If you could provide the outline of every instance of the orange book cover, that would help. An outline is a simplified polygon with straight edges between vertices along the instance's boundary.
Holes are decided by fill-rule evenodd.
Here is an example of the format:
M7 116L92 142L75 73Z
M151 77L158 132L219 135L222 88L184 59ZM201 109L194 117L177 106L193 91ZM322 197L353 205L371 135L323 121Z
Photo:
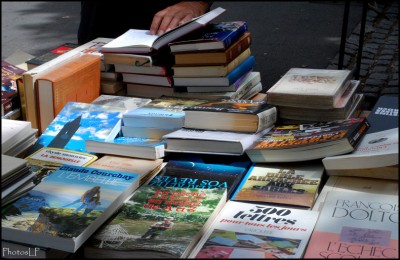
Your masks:
M67 102L76 102L89 103L91 102L100 95L100 75L101 57L98 55L85 54L87 55L79 55L73 58L61 66L50 70L38 78L36 84L37 107L39 116L39 131L44 130L61 110Z

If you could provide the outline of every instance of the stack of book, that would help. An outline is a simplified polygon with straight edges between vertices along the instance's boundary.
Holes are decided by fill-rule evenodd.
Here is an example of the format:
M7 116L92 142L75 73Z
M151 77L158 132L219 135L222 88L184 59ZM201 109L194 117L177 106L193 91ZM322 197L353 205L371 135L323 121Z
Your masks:
M32 128L31 122L9 119L2 119L1 123L2 129L2 149L1 147L2 154L19 157L23 157L27 149L36 142L37 138L36 137L37 129Z
M225 22L211 23L202 30L195 34L191 35L184 40L173 42L169 44L171 52L174 56L173 74L174 88L177 95L195 97L206 99L226 98L237 99L246 99L261 91L262 87L261 80L259 72L252 72L255 65L255 57L251 55L250 46L252 40L252 36L245 21L233 21L231 22Z
M277 111L276 107L270 105L265 101L260 101L233 99L223 99L219 101L210 101L189 107L184 109L185 115L184 127L173 132L163 136L167 144L167 152L206 153L228 155L242 155L253 143L257 139L271 129L276 121L277 115Z
M298 123L330 121L347 119L351 117L356 117L359 115L361 106L364 96L358 93L360 89L360 82L356 80L351 80L352 72L348 70L312 69L306 68L292 68L284 74L282 78L273 85L267 92L267 99L269 103L277 106L279 110L279 119L284 123Z

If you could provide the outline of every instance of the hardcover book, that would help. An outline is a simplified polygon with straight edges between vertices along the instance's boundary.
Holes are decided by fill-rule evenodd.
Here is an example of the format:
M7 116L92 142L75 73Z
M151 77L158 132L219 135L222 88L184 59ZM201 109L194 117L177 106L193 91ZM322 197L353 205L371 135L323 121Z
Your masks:
M398 243L398 195L387 195L353 191L331 191L327 195L305 254L305 258L355 258L360 259L383 258L399 258Z
M222 99L221 101L207 102L192 106L184 109L185 115L184 127L189 128L209 130L231 131L253 133L258 132L274 125L277 119L277 110L275 106L270 105L265 101L242 100L238 99Z
M253 162L286 162L303 161L323 158L329 156L344 154L352 152L357 146L370 126L366 118L351 118L350 119L316 123L295 125L282 125L276 126L269 132L257 140L253 146L245 151Z
M266 205L232 201L228 201L205 234L189 256L189 258L225 258L240 259L249 258L253 259L258 258L264 259L273 258L302 258L318 217L318 212Z
M164 96L160 98L154 99L149 103L139 108L132 110L130 110L123 114L123 125L128 126L153 127L168 128L173 129L183 127L184 123L185 113L183 110L184 108L202 103L206 101L206 100L169 97Z
M144 54L150 54L159 51L162 47L167 47L169 43L197 30L205 26L214 19L226 11L225 9L218 7L181 25L160 35L151 35L149 30L144 30L130 29L126 32L101 48L102 52L131 53Z
M137 190L130 199L126 201L121 211L94 235L84 249L85 256L91 258L162 258L186 258L200 238L209 224L216 216L226 201L226 189L202 189L152 186L144 185Z
M217 65L213 66L209 65L195 66L172 66L173 74L174 77L221 77L225 76L235 68L243 61L250 56L251 52L249 48L248 48L232 61L226 65Z
M141 185L159 171L163 162L162 158L153 160L128 157L119 156L111 155L104 155L104 156L90 164L90 167L93 168L103 169L116 171L123 172L135 173L140 175L140 185Z
M123 203L126 198L138 187L139 175L130 173L126 173L67 165L63 165L54 172L24 196L2 209L2 239L23 243L30 243L39 246L57 249L69 252L75 252Z
M310 69L308 68L292 68L286 72L280 80L279 80L267 91L269 103L279 106L288 106L306 108L316 108L325 109L334 108L334 106L345 90L350 81L353 73L349 70Z
M158 159L164 157L165 153L165 141L157 139L141 138L137 138L121 136L117 136L117 137L113 139L108 141L98 140L86 140L85 143L87 151L94 153L115 155L133 157L145 159Z
M227 189L227 195L229 199L247 171L247 167L236 166L234 165L229 165L218 163L207 163L183 160L169 160L163 169L147 183L149 186L168 187L193 188L209 189L210 188L223 188Z
M242 155L247 149L253 145L256 140L273 128L269 127L257 133L246 133L226 131L206 130L182 128L166 135L163 137L166 141L166 151L170 152L199 153L203 153L233 155Z
M316 200L324 171L324 167L320 161L314 161L305 163L257 164L251 168L237 188L232 198L235 201L241 201L253 203L284 204L288 206L296 206L307 208L311 208Z
M226 65L230 62L245 50L249 48L252 42L252 35L250 32L246 32L228 48L222 51L212 51L190 52L174 53L175 66L191 66L216 65Z
M89 103L91 102L100 95L100 67L101 61L100 56L88 54L90 55L83 55L72 58L65 63L60 67L48 70L36 79L36 92L38 104L37 109L38 109L40 132L44 131L51 122L63 108L66 103L71 102L76 102Z
M111 106L105 106L88 103L72 102L68 102L46 129L39 137L37 141L28 154L32 153L43 147L50 147L70 150L87 153L85 141L90 140L101 141L112 140L120 133L122 115L127 109Z
M173 77L174 82L174 86L223 86L227 87L233 84L239 80L242 76L253 70L255 63L255 59L252 55L248 57L231 71L226 75L222 77Z
M40 77L43 73L47 73L48 70L63 66L63 63L67 61L71 58L82 54L83 53L89 53L97 55L101 55L98 51L99 47L112 40L113 39L107 38L97 38L89 42L71 50L43 64L28 71L23 74L23 84L18 84L18 90L21 100L22 119L32 122L32 127L37 128L39 127L38 120L38 116L36 94L36 79Z
M186 39L182 41L175 41L168 44L170 48L172 53L185 52L192 52L216 50L224 50L231 46L234 42L238 40L248 29L248 24L244 21L231 21L229 22L225 22L211 23L207 25L204 29L197 32L190 36Z

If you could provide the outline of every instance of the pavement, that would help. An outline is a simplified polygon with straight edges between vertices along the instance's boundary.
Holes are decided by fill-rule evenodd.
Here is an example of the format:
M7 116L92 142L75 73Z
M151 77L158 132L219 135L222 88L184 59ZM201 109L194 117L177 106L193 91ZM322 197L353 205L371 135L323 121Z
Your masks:
M220 6L228 10L215 21L244 20L248 22L249 30L254 35L251 50L256 59L256 65L255 70L260 71L264 91L270 87L287 71L292 67L329 68L337 69L343 21L344 1L214 1L213 7ZM20 2L2 1L2 60L18 49L36 56L46 52L66 42L77 43L76 34L79 23L80 11L80 2ZM364 109L371 109L380 95L398 95L399 84L398 79L398 60L399 54L398 37L399 6L398 1L368 1L365 31L365 35L362 45L360 80L363 87L362 91L366 96ZM354 69L356 63L362 15L363 1L350 1L350 12L346 37L346 45L343 68Z

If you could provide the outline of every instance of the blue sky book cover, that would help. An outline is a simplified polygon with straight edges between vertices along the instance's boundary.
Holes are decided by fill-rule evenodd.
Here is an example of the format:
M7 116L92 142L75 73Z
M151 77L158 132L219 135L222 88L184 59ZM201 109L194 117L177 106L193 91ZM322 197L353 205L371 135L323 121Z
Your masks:
M105 141L114 139L120 131L122 114L125 112L125 109L116 107L92 104L76 102L68 102L38 139L35 144L27 154L31 154L42 147L48 147L59 148L81 152L87 152L85 144L85 140Z
M54 239L61 238L74 240L84 233L93 224L99 227L123 202L138 186L139 180L139 174L121 172L77 166L63 165L55 171L24 196L2 209L2 238L17 242L32 243L47 243L43 241L33 241L32 238ZM65 248L55 248L62 250L69 251ZM47 244L36 244L40 246L47 246ZM20 234L19 239L16 235Z

